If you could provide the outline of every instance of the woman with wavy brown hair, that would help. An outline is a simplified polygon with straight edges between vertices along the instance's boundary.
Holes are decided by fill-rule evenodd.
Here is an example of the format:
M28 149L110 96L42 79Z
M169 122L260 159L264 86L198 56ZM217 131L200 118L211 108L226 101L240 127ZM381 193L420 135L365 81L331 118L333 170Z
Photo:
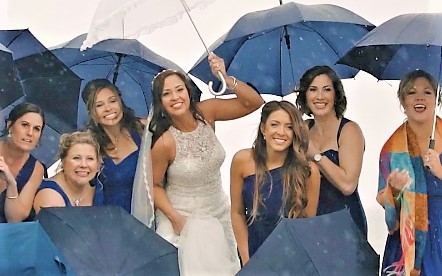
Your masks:
M257 137L252 148L239 150L233 158L231 168L231 209L232 223L242 263L245 264L270 234L282 218L302 218L315 216L319 195L320 175L316 164L307 160L308 141L308 130L302 118L300 113L294 105L286 101L272 101L265 104L262 110Z

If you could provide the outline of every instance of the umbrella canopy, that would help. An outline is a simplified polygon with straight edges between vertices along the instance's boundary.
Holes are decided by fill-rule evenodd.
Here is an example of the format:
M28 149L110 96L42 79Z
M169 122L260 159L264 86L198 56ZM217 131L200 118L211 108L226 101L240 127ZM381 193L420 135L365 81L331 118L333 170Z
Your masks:
M216 0L121 0L101 0L96 10L88 33L81 48L86 49L101 41L112 38L136 38L141 34L148 34L160 28L174 24L180 20L187 10L202 9L214 2Z
M78 275L179 275L177 249L120 207L114 206L98 207L54 208L43 208L37 218L54 243L66 257L69 263Z
M226 64L228 74L232 75L255 86L260 93L272 94L281 96L286 95L290 92L306 70L316 65L328 65L336 71L341 78L351 78L359 71L351 67L335 64L337 60L374 26L368 21L348 10L334 5L304 5L290 2L271 9L249 13L240 18L226 35L222 37L210 47L215 53L223 58ZM212 79L205 54L189 72L204 81Z
M47 127L45 127L38 147L33 150L33 155L39 160L47 165L52 164L56 159L55 157L58 150L59 138L59 134L75 130L77 125L77 121L78 111L77 106L80 88L81 79L77 76L58 59L27 29L20 29L16 30L0 30L0 43L8 47L14 57L15 75L20 82L21 95L16 94L9 99L1 97L0 103L7 100L8 105L2 105L0 126L4 128L4 119L15 105L21 102L26 101L34 103L40 106L43 110L45 114ZM8 68L1 66L0 71Z
M379 257L367 241L352 219L350 214L347 209L313 218L299 219L283 219L248 262L237 275L298 275L302 276L327 275L378 275L379 267Z
M57 57L83 80L82 87L84 87L88 81L98 78L106 78L115 83L122 93L122 97L126 104L134 110L137 116L142 117L147 117L148 112L151 102L151 84L154 76L161 71L165 69L172 69L182 71L177 65L153 52L138 41L133 39L109 39L98 43L84 51L80 51L81 46L87 35L83 34L61 45L55 47L51 49L53 54ZM79 116L77 120L78 127L81 128L87 123L87 113L85 105L81 100L78 106ZM194 99L199 100L201 92L193 82Z
M18 73L19 78L25 95L25 100L39 105L45 112L47 124L59 133L71 131L76 129L77 108L75 104L78 100L79 90L81 80L59 60L27 29L19 30L0 30L0 42L10 49L14 58Z
M338 62L363 70L371 74L380 80L396 80L400 79L410 72L417 69L421 69L426 71L432 75L441 83L442 79L441 73L442 59L442 34L440 31L442 27L442 13L416 13L400 15L393 18L380 25L367 34L356 43Z
M74 275L72 268L68 265L63 256L55 246L41 226L38 222L25 222L21 223L0 223L0 239L2 247L0 251L0 270L2 275Z
M23 96L23 93L21 88L20 83L16 75L15 65L13 61L12 53L7 47L0 43L0 109L4 108Z

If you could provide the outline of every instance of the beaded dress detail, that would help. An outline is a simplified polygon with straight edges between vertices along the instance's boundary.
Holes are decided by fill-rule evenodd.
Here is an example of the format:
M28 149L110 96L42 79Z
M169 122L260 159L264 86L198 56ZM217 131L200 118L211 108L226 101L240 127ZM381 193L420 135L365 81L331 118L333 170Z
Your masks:
M233 233L230 216L230 206L228 198L222 187L220 168L225 158L225 152L223 148L210 125L198 121L198 126L193 132L182 132L173 127L168 128L175 140L176 148L176 156L174 161L170 165L167 172L167 180L165 186L168 197L174 208L180 213L190 218L196 215L200 216L207 216L216 219L223 228L224 237L219 237L219 240L226 241L230 256L225 256L235 263L239 265L235 239ZM164 237L168 241L179 247L180 241L180 237L175 235L171 224L167 217L159 210L156 213L157 233Z

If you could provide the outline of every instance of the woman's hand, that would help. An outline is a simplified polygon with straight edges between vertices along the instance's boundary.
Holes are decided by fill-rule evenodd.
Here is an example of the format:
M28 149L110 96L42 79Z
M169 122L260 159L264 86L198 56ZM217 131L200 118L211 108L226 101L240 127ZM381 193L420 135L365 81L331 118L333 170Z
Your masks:
M214 76L219 79L219 77L218 72L222 72L220 73L226 78L227 76L224 60L213 53L211 53L208 58L211 71Z
M428 149L423 158L423 162L424 166L430 170L433 174L434 175L440 179L442 179L442 166L440 161L439 154L438 152L432 149Z
M392 188L393 197L397 197L401 191L402 191L411 184L412 180L407 170L398 171L397 169L390 173L390 174L387 180L388 185Z
M6 184L6 188L10 185L16 185L16 183L15 179L10 171L8 166L4 160L4 156L0 156L0 179L4 181Z
M175 234L180 235L181 232L185 225L187 221L187 217L178 213L176 213L173 218L174 219L171 219L172 226L174 230Z

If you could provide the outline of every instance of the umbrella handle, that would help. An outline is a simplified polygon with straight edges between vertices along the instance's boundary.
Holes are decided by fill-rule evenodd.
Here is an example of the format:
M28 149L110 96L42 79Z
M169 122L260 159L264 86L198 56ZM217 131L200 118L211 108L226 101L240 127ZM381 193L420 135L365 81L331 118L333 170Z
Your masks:
M227 86L226 83L225 79L223 75L220 71L218 71L218 75L219 75L222 86L221 84L221 90L219 91L214 91L213 88L213 82L211 81L209 81L208 86L208 88L211 94L215 95L213 96L218 96L222 95L225 91Z

